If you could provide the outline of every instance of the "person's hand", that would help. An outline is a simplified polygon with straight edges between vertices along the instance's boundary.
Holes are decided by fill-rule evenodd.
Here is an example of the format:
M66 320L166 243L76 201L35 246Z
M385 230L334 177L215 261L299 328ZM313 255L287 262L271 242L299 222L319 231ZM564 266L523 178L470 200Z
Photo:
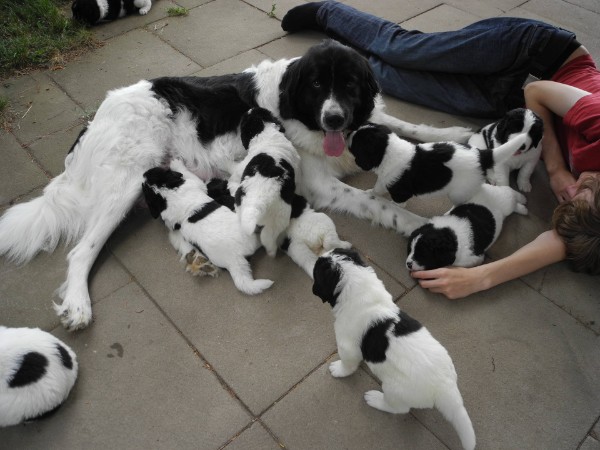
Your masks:
M471 268L453 267L442 268L424 271L417 271L411 272L411 276L417 279L421 287L427 289L435 293L440 293L451 299L457 299L485 289L484 280L477 272L478 267Z
M600 179L600 172L594 172L588 171L580 174L580 175L576 182L566 188L568 194L572 199L576 195L579 188L583 181L590 178L596 178Z
M576 179L567 169L562 169L550 174L550 184L551 188L557 199L560 203L571 200L573 193L572 187L576 184Z

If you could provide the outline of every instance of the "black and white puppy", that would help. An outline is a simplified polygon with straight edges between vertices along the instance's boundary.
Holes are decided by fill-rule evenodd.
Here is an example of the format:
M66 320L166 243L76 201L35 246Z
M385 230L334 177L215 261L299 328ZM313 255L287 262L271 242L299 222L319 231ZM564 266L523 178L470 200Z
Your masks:
M318 257L327 251L337 248L348 249L352 247L351 243L340 239L337 233L335 225L331 218L322 212L318 212L311 208L305 198L299 195L293 197L291 219L285 233L285 238L281 247L290 257L298 265L312 278L314 266Z
M188 170L180 160L172 160L170 170L158 167L148 170L144 175L143 192L153 218L161 217L170 232L170 240L181 256L185 257L196 248L217 266L228 270L237 289L247 294L252 295L260 293L271 286L273 281L264 279L253 280L250 265L246 257L252 255L261 245L256 235L245 235L242 231L236 214L207 196L205 183Z
M446 193L454 204L461 204L471 198L485 181L486 173L492 170L497 163L507 160L525 143L526 137L524 133L515 137L503 145L493 149L480 149L453 142L445 142L414 144L401 138L384 125L366 124L351 134L349 150L355 158L356 164L364 170L372 170L378 177L372 192L378 195L389 194L396 203L403 203L413 196L435 193Z
M400 310L372 268L365 265L357 253L353 251L336 249L322 255L315 263L313 293L332 306L335 319L334 326L338 352L340 359L330 364L329 369L333 377L343 377L353 374L363 359L371 371L381 380L383 392L373 390L365 393L365 401L374 408L391 413L408 413L411 408L437 408L456 430L465 449L473 449L475 445L475 434L457 384L457 376L452 360L447 351L419 322Z
M78 365L76 356L72 349L54 336L37 328L8 328L0 325L0 427L15 425L25 421L41 418L54 412L67 398L76 380L78 372Z
M451 265L465 267L477 266L483 262L485 251L495 242L499 235L505 218L513 212L524 215L528 212L525 205L526 201L524 195L507 186L496 186L484 184L478 193L466 203L453 208L444 215L433 217L424 225L414 231L409 238L406 265L409 270L427 270Z
M292 200L296 187L295 178L300 162L300 157L291 142L285 137L282 125L267 109L257 107L251 109L242 118L240 124L240 134L242 142L249 153L234 169L229 181L230 189L235 189L235 205L242 229L247 235L254 234L258 226L260 230L260 240L269 256L274 257L278 247L280 237L289 224Z
M543 136L544 128L542 119L530 109L518 108L510 111L501 119L484 127L469 139L469 144L478 148L484 148L491 149L496 148L508 142L516 136L525 133L527 138L522 148L509 158L497 164L488 176L488 180L493 184L508 186L510 171L518 169L517 186L522 191L527 192L531 190L530 177L540 157L542 149L541 141Z
M71 7L74 19L81 21L88 25L93 25L103 21L109 21L139 12L140 15L145 15L150 11L152 4L151 0L74 0Z

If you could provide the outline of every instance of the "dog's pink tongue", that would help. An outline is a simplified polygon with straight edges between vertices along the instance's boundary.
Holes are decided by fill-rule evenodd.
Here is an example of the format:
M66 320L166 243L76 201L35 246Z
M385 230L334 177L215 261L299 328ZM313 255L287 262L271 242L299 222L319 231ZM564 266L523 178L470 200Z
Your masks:
M326 155L334 157L339 157L343 152L345 148L345 142L343 134L341 131L326 131L325 136L323 143L323 148Z

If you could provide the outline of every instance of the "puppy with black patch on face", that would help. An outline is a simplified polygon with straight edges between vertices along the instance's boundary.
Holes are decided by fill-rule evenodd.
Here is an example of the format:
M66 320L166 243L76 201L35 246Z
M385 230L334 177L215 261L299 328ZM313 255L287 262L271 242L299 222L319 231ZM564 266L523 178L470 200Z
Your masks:
M71 6L72 12L74 19L78 20L88 25L93 25L103 21L111 21L137 12L141 15L145 15L150 11L152 4L151 0L74 0Z
M484 184L478 193L466 203L453 208L444 215L431 218L427 223L414 231L409 238L406 265L409 270L428 270L453 265L453 266L470 267L481 264L484 259L484 253L495 242L499 235L505 218L514 212L524 215L528 212L525 205L526 199L524 195L507 186L496 186Z
M494 184L508 186L510 171L518 169L517 186L522 192L530 192L531 188L530 178L540 157L542 149L541 141L543 136L544 128L542 119L530 109L518 108L510 111L501 119L484 127L469 139L469 145L484 149L491 149L496 148L508 142L516 136L525 133L527 138L524 146L512 156L506 160L498 163L488 175L488 181Z
M236 166L229 180L230 189L235 189L235 205L242 229L248 235L254 234L258 226L260 230L260 240L269 256L275 257L280 237L289 224L292 199L296 188L295 179L300 161L300 157L291 142L285 137L282 125L267 109L256 107L244 114L240 123L240 132L241 140L249 154Z
M54 336L37 328L8 328L0 325L0 427L15 425L25 421L42 418L53 413L67 398L76 380L78 372L78 365L76 356L72 349Z
M365 265L357 253L349 250L336 249L326 253L317 260L314 269L313 293L332 306L335 319L334 326L338 352L340 359L330 364L329 369L333 377L347 377L358 369L360 363L363 359L371 371L381 380L383 392L373 390L365 393L365 400L370 406L386 412L404 414L412 408L437 408L456 430L465 449L473 449L475 445L475 434L457 384L457 375L451 358L446 350L419 322L400 310L372 268Z
M285 234L285 238L281 247L291 258L298 265L312 278L314 266L319 256L325 252L337 248L348 249L352 247L351 243L340 239L337 233L335 225L330 217L311 208L305 198L299 195L294 195L290 222Z
M169 170L159 167L151 169L144 173L143 192L153 218L161 217L170 232L170 240L181 256L187 255L195 248L205 255L213 264L228 270L237 289L249 295L259 294L272 285L273 281L265 279L253 279L250 265L246 257L251 256L261 245L256 235L245 235L242 231L236 214L232 211L213 200L207 195L205 183L187 169L180 160L172 160Z
M349 150L355 158L356 164L364 170L374 171L378 177L372 192L380 196L388 193L396 203L403 203L413 196L435 193L446 193L453 204L461 204L471 198L485 181L487 173L494 169L496 164L510 158L526 141L526 133L516 136L502 146L492 149L481 149L448 141L434 143L414 144L401 138L384 125L368 124L361 127L349 137L350 141Z

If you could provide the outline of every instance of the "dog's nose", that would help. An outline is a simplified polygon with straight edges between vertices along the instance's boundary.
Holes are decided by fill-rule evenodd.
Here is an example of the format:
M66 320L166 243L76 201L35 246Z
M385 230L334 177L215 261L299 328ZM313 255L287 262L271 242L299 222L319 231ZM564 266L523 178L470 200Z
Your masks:
M343 125L345 120L343 116L339 114L327 114L329 115L325 115L324 120L325 125L329 128L333 130L337 130L341 129Z
M408 261L406 264L408 269L410 270L412 269L412 265L413 265L411 261Z

